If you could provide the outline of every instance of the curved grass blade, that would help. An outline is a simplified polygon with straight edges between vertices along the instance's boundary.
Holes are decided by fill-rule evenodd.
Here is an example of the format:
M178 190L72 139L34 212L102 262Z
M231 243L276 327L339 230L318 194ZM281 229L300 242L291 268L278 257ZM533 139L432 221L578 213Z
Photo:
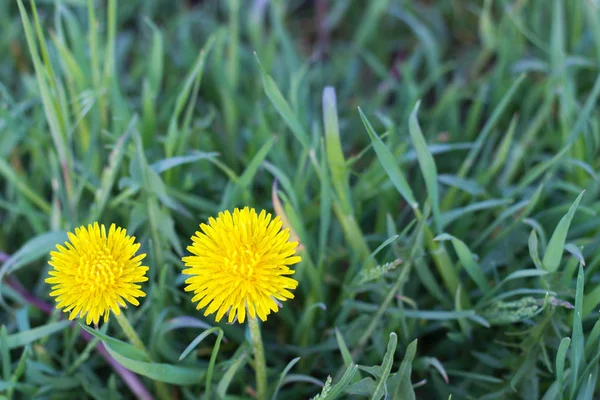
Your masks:
M395 158L391 152L379 137L362 111L359 106L358 110L363 123L368 133L371 140L378 159L393 184L408 204L414 209L418 207L418 204L415 199L411 188L399 167L399 163Z
M272 397L272 400L276 400L280 389L283 384L286 377L288 373L301 358L299 357L295 357L297 358L292 359L286 366L280 375L279 380Z
M258 64L262 79L264 90L267 96L279 114L283 119L297 139L301 143L305 150L309 150L309 139L305 130L287 102L273 79L264 69L256 53L254 53L257 64Z
M444 233L435 238L435 240L451 240L452 243L461 263L469 275L477 285L482 292L483 293L487 293L490 288L488 283L480 267L475 260L473 255L465 243L459 239L449 234Z
M171 383L177 385L196 385L200 383L205 376L206 370L198 368L182 367L169 364L147 362L145 354L133 346L102 333L83 324L82 328L94 336L100 339L111 356L118 362L126 368L136 373L161 382Z
M186 348L181 354L179 358L180 361L189 355L189 353L195 349L201 341L212 333L219 332L218 335L222 337L222 329L219 327L215 327L208 329L203 332L196 337Z

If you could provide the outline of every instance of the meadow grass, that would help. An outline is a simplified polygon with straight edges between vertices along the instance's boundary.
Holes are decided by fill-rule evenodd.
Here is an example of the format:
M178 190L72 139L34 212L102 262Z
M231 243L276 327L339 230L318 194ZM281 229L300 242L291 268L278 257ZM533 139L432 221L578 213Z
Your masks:
M350 0L329 1L11 0L0 4L0 399L252 398L255 394L253 349L246 325L220 323L196 310L184 288L182 257L198 225L220 211L246 205L278 214L300 243L296 297L261 325L266 356L269 397L283 399L505 399L584 400L598 397L600 342L600 221L599 184L600 6L597 1L541 0L462 1ZM142 305L124 310L148 354L130 345L113 319L97 328L67 322L54 307L46 282L49 254L75 227L96 221L121 225L142 244L150 271Z

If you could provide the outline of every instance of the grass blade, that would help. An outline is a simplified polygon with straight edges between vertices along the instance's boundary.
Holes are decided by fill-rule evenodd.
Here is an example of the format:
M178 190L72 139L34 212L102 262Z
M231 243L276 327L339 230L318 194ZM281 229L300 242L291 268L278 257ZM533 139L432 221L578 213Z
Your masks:
M571 338L566 337L561 340L556 356L556 380L558 387L562 389L563 385L564 373L565 360L568 349L571 342Z
M381 366L381 376L373 393L370 400L378 400L382 398L387 391L387 380L390 374L393 362L395 352L397 344L397 335L393 332L389 334L389 339L386 352Z
M571 372L570 376L571 386L571 397L573 399L578 388L577 380L578 382L580 367L585 364L584 345L584 341L582 321L582 314L584 291L584 277L583 266L580 265L577 277L577 285L572 330L572 342L570 364L571 362Z
M343 212L347 214L352 213L352 200L350 196L350 190L348 182L348 173L346 163L342 149L339 132L337 111L336 96L335 91L333 87L326 87L323 92L323 118L325 129L325 141L328 164L332 183L337 193Z
M396 387L392 398L397 399L401 399L412 400L416 399L412 383L410 379L411 377L412 364L416 354L417 348L417 338L407 346L404 358L400 366L398 373L398 384Z
M417 156L420 168L424 178L436 226L438 232L442 230L439 202L439 198L437 182L438 178L437 169L434 159L428 149L427 143L422 133L418 120L417 115L420 104L418 101L409 117L409 131Z
M154 363L146 361L146 356L140 351L131 345L111 337L99 331L82 324L83 329L92 335L100 339L108 352L116 361L131 371L159 382L171 383L177 385L195 385L202 381L205 376L206 370L198 368L184 367L162 363Z
M435 238L435 240L451 240L452 243L462 265L473 280L484 294L488 292L490 288L484 274L473 256L473 255L465 243L459 239L449 234L444 233Z
M25 331L9 335L5 338L5 344L8 349L14 349L28 345L38 340L44 339L51 335L63 330L69 326L71 322L67 320L62 320L64 321L50 323L42 326Z
M398 191L409 205L413 209L419 207L414 197L412 190L398 165L398 163L393 155L374 130L366 117L359 107L359 113L371 140L378 159L391 181Z
M582 191L571 206L566 215L562 217L555 229L551 237L542 261L543 267L548 271L553 272L557 270L563 254L567 233L572 220L578 205L585 191Z
M309 149L309 143L308 136L297 117L292 110L287 101L286 101L274 80L266 72L261 64L257 54L255 52L255 58L261 74L264 90L267 96L279 114L281 116L297 139L302 145L305 150Z

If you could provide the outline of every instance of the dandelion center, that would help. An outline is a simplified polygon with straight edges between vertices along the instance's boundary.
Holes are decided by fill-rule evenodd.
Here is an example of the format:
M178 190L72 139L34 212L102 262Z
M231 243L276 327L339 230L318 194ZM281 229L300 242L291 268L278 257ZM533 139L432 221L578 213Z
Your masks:
M245 245L243 248L239 249L230 250L224 258L224 269L233 271L235 273L241 278L248 279L252 278L256 266L261 256L255 251L251 245Z
M296 289L298 282L287 276L295 273L289 266L298 262L302 259L294 254L298 242L289 242L290 233L288 229L281 230L282 224L278 217L271 219L271 215L263 211L258 215L254 209L245 208L241 210L235 209L233 214L228 211L220 213L216 219L210 218L208 224L201 224L202 233L198 231L192 238L193 244L187 248L193 255L182 259L189 268L182 272L192 276L186 280L186 291L193 291L195 295L192 300L198 302L197 309L206 307L205 316L217 312L216 318L217 322L228 312L228 322L233 322L237 316L238 322L244 322L247 311L252 318L257 316L263 320L272 312L278 311L278 304L276 300L284 301L294 296L288 289Z
M108 252L108 249L97 249L87 257L81 257L77 271L76 282L88 286L88 290L94 291L112 289L115 283L115 275L121 276L118 270L117 263Z

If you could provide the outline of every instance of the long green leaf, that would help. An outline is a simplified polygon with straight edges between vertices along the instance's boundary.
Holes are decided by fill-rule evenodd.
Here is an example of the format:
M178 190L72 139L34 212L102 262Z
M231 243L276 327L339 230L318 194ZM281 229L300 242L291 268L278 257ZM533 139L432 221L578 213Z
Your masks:
M343 210L347 214L351 213L352 207L352 202L350 196L350 190L348 182L348 170L342 149L339 131L337 109L336 93L333 87L326 87L323 92L322 100L323 104L323 117L325 129L325 146L328 164L332 182L342 206Z
M571 386L571 398L573 399L577 390L579 389L578 384L579 372L581 368L585 363L584 344L584 340L582 320L582 314L584 291L584 274L583 267L580 263L577 279L575 302L572 331L571 362L571 372L570 376Z
M419 165L424 178L432 209L434 219L438 232L441 232L441 220L437 180L438 180L437 168L433 157L429 151L427 143L422 133L418 120L417 115L420 104L418 101L409 117L409 131L417 156Z
M67 234L63 231L54 231L44 233L29 240L4 263L0 269L0 283L6 274L13 272L44 256L48 256L49 252L56 248L56 244L61 244L67 240ZM2 284L0 286L0 294L1 292Z
M178 366L162 363L155 363L144 361L146 358L143 352L137 349L133 346L102 333L87 326L82 326L84 330L101 340L109 354L118 362L126 368L140 375L162 382L171 383L177 385L198 385L204 378L206 373L205 369Z
M183 87L176 100L175 108L172 113L165 142L165 152L168 158L173 156L180 140L180 133L178 120L191 95L195 95L192 90L193 88L197 89L203 74L207 56L214 44L215 40L215 36L211 35L207 40L204 46L201 50L194 65L188 74Z
M9 349L12 349L25 346L33 342L47 337L64 329L70 325L70 321L66 320L52 323L25 331L9 335L6 339L6 344Z
M309 141L308 136L297 117L292 110L288 103L283 96L276 83L264 69L256 53L254 53L261 74L264 90L267 96L277 111L286 123L306 151L309 147Z
M556 380L559 388L562 388L563 384L565 360L568 349L571 342L571 338L566 337L561 340L559 347L557 351L556 360Z
M351 354L342 335L340 331L336 328L335 332L336 334L336 339L343 359L346 366L348 367L353 363Z
M368 133L371 140L378 159L393 184L411 208L417 208L418 206L411 189L407 181L399 167L399 164L391 152L379 137L362 111L359 106L359 112L363 123Z
M387 380L390 374L394 358L394 356L397 344L397 336L395 332L390 333L387 348L383 361L381 365L381 376L378 381L376 388L371 397L371 400L379 400L383 397L387 390Z

